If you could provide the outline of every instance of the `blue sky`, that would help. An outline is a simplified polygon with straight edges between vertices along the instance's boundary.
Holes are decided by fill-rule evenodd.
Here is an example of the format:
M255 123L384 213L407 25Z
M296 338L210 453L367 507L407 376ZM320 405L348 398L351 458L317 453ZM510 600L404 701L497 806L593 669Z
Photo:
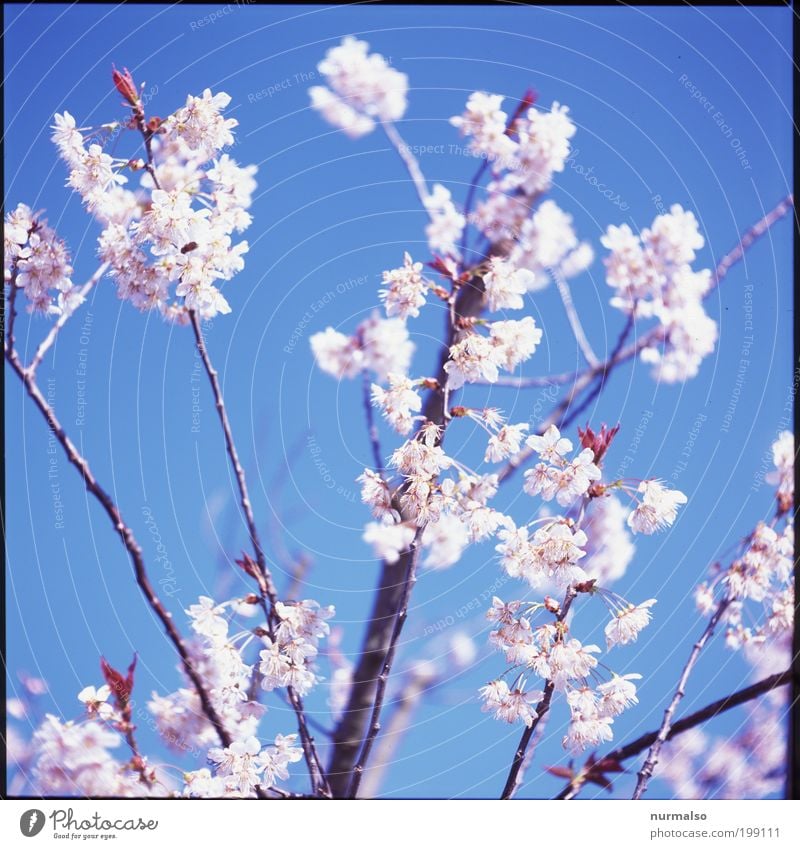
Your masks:
M779 8L552 8L137 6L119 6L6 6L6 203L42 208L72 249L78 282L93 273L95 230L68 189L48 135L53 113L67 109L84 125L120 118L119 95L110 87L110 65L127 66L149 94L149 112L164 115L207 87L232 94L231 112L240 122L234 157L260 167L245 270L224 289L234 312L215 320L207 333L249 479L257 518L271 550L306 551L314 560L306 594L336 606L347 653L355 653L379 568L360 536L367 517L353 481L370 459L358 381L338 383L314 368L307 337L330 324L347 332L376 306L380 271L397 266L404 250L425 258L424 215L401 163L379 131L355 142L331 130L307 104L322 54L345 34L359 35L410 77L409 109L398 127L410 145L445 144L447 153L420 157L427 180L443 182L462 202L476 162L448 147L462 142L448 122L476 88L519 98L530 85L542 104L566 103L577 126L573 158L619 197L611 200L569 166L550 195L574 217L577 232L600 252L599 237L610 223L642 228L673 202L695 211L706 239L698 266L712 267L734 244L738 235L791 190L790 10ZM658 596L654 624L638 644L618 651L619 670L644 673L640 706L614 723L619 741L653 728L701 622L688 595L710 562L771 510L770 487L753 485L789 395L791 376L791 225L785 219L751 250L707 304L721 328L718 349L686 385L657 386L641 363L621 368L588 415L592 423L623 421L607 466L621 462L643 417L647 420L629 475L671 478L690 500L671 532L638 541L637 557L616 589L635 600ZM202 382L198 433L192 431L197 375L191 334L121 303L107 279L64 333L38 375L55 394L55 408L142 541L154 580L175 577L169 605L176 615L199 595L244 590L231 561L246 543L211 397ZM16 669L43 676L52 688L43 706L67 717L77 715L75 695L86 683L99 683L98 655L122 667L138 649L137 694L172 691L178 683L173 652L133 582L130 564L112 529L61 454L48 454L48 431L10 373L6 381L8 658L13 692ZM426 627L452 615L480 644L480 661L431 695L419 712L383 790L398 796L497 796L519 733L481 714L475 690L502 669L502 658L488 652L483 614L456 615L500 576L490 543L475 547L452 570L420 576L397 667L442 652L442 642L425 636ZM545 339L525 374L560 372L577 366L578 352L553 287L530 302ZM598 261L571 286L594 350L607 353L621 327ZM682 709L688 711L746 683L747 667L717 643L702 661ZM541 390L470 389L465 398L502 407L517 421L542 418L550 403ZM522 796L547 796L559 786L540 767L565 760L560 744L565 708L557 705ZM432 370L442 316L431 308L409 327L417 347L412 371L419 375ZM747 285L754 286L754 343L731 423L722 421L737 386ZM575 621L579 638L598 640L605 615L596 602ZM20 318L18 344L30 353L46 331L45 320ZM291 714L273 698L263 733L292 730ZM64 505L64 528L55 528L50 456ZM85 417L76 423L81 357L89 390ZM738 727L742 716L728 716L709 727L723 735ZM686 468L678 466L698 417L703 416ZM324 686L308 705L327 724ZM154 526L170 561L170 575L157 562ZM507 505L522 499L517 479L503 497ZM479 444L464 422L465 457ZM309 310L312 316L293 343L293 332Z

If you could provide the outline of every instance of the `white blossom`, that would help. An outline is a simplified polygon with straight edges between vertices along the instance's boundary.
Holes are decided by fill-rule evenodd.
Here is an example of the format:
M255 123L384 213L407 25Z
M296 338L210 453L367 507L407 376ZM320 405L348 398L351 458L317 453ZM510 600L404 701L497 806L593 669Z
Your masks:
M404 263L402 267L388 271L383 271L383 282L386 288L380 290L380 296L385 304L387 317L397 316L402 319L419 316L420 307L424 306L426 285L421 273L423 267L422 263L413 261L407 251L404 255Z
M238 125L238 120L231 118L224 118L222 112L230 104L231 97L223 91L213 95L210 89L205 89L201 97L188 96L185 106L178 109L164 121L163 127L168 137L179 137L190 149L199 153L207 159L211 158L224 147L233 144L234 140L231 130Z
M483 278L488 309L492 311L503 309L520 309L524 307L524 294L531 288L533 273L525 268L518 268L508 261L498 257L490 258L488 270L484 273Z
M366 525L363 539L372 546L376 557L385 561L390 564L397 562L402 552L408 549L414 539L416 531L413 527L402 523L392 524L382 524L371 522Z
M642 676L636 673L630 673L622 676L614 674L611 680L598 685L597 689L601 697L598 706L598 710L601 715L612 716L617 716L630 706L639 702L636 693L636 686L633 681L640 680Z
M511 372L522 362L528 359L535 351L542 338L543 331L536 326L534 318L529 315L520 320L495 321L489 326L492 344L495 348L495 356L499 361L500 366Z
M499 368L502 363L502 350L486 337L476 333L470 333L450 348L450 358L444 366L448 376L448 389L453 390L460 388L466 383L484 380L491 383L495 382L499 376Z
M457 563L469 542L469 531L461 517L450 513L443 513L434 521L427 524L422 538L422 544L427 553L422 564L433 569L445 569Z
M363 366L364 357L356 340L328 327L325 331L313 334L310 339L310 345L318 366L324 371L338 378L352 377L360 371Z
M431 220L426 229L426 235L430 249L434 253L455 257L459 256L458 244L466 223L466 219L456 208L451 198L451 192L437 182L432 188L431 193L424 200L424 204Z
M608 648L622 644L626 644L635 640L641 630L649 624L651 616L650 608L656 603L656 599L650 599L638 605L630 605L616 612L613 619L606 625L605 632Z
M645 480L638 485L638 492L644 494L642 499L628 517L628 526L636 533L652 534L673 524L677 516L677 507L688 502L685 494L677 490L669 490L656 480Z
M406 75L392 68L384 57L377 53L368 53L369 43L348 36L338 45L328 50L324 59L316 66L328 85L310 87L309 92L313 107L322 113L329 122L354 138L365 134L374 129L375 121L396 121L405 113L408 84Z
M524 691L524 682L511 688L502 678L488 684L479 690L484 701L483 712L489 712L493 711L496 719L512 724L519 721L530 727L538 716L534 706L542 699L542 691Z
M378 406L386 419L397 432L403 435L408 434L413 425L412 413L420 412L422 405L422 399L414 387L414 383L403 374L389 373L387 377L389 386L387 390L376 384L371 385L371 398L373 405Z

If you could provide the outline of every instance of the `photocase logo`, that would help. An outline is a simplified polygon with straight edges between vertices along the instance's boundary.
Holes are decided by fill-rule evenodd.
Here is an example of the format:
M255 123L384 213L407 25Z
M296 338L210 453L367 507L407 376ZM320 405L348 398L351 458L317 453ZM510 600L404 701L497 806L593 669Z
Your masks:
M23 835L30 837L38 835L44 827L45 821L45 815L41 810L35 809L30 809L22 814L20 821L20 829Z

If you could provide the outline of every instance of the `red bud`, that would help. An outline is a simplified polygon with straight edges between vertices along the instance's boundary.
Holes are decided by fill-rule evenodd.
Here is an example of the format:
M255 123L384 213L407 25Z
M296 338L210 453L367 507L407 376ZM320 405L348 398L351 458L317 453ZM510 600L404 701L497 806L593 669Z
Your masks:
M582 447L587 448L591 448L594 454L594 463L599 466L610 445L620 428L619 424L608 430L605 424L602 425L599 432L595 433L588 424L585 430L578 428L578 432L581 442Z
M102 656L100 660L102 673L106 682L111 689L116 705L125 720L129 721L131 712L129 703L134 684L134 673L138 656L135 654L125 676L111 666Z
M126 67L122 73L112 66L112 78L115 86L118 91L132 107L137 107L140 105L139 94L133 79Z

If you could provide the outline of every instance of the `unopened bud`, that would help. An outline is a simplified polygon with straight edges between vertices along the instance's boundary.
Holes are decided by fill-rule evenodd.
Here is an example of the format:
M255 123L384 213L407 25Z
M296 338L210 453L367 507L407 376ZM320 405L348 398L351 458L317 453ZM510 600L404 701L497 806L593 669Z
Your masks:
M559 602L555 599L549 596L545 596L544 603L545 609L554 614L558 614L560 611L560 606Z
M120 72L113 66L112 77L115 86L118 91L132 107L139 107L140 103L139 94L133 79L127 68Z

